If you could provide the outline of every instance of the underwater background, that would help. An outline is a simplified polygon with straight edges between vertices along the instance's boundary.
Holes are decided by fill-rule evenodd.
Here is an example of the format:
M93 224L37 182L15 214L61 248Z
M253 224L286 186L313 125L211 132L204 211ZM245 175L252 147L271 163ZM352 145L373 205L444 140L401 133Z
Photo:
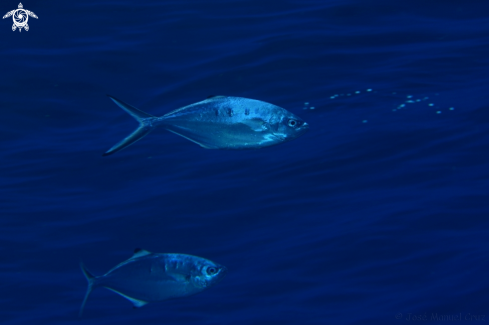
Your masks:
M0 324L348 324L489 323L489 90L489 2L485 0L306 0L50 1L23 1L24 8L34 12L39 18L29 18L30 31L12 32L12 18L0 20ZM310 132L293 141L265 149L237 151L206 150L161 128L134 145L107 158L101 155L136 128L137 122L109 100L106 93L157 116L216 94L252 98L276 104L303 118L310 126ZM218 284L198 295L151 304L135 310L128 301L104 288L93 290L81 319L77 316L87 285L79 266L80 259L97 276L130 257L136 246L153 252L182 253L204 257L228 267L228 275ZM18 2L8 0L0 2L1 15L17 8Z

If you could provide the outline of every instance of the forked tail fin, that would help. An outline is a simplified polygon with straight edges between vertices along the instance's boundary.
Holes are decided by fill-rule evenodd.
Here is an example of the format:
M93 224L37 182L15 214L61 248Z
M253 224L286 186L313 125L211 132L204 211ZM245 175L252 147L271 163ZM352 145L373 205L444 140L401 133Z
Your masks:
M89 272L86 268L82 262L80 262L80 265L81 269L85 276L88 282L88 287L83 301L79 312L79 317L81 317L88 297L93 289L94 284L96 279L96 277Z
M133 117L141 124L135 131L104 153L103 156L107 156L123 149L144 137L149 133L156 127L153 123L156 117L146 113L136 108L113 97L108 96L111 100Z

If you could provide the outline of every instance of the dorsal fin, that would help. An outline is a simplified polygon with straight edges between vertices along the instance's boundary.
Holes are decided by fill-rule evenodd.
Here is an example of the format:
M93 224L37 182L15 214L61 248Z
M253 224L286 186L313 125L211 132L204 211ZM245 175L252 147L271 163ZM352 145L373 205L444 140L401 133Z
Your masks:
M151 254L151 252L145 250L140 248L136 248L134 251L134 253L132 257L130 258L137 258Z
M217 95L212 95L210 96L209 96L205 99L216 98L223 98L227 96Z

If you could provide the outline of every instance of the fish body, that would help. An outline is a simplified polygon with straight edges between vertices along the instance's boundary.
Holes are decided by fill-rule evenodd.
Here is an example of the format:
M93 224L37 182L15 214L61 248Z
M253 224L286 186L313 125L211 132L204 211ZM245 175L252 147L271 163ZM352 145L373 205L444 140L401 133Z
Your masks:
M102 276L93 276L82 264L82 270L89 283L86 295L80 310L80 317L88 297L94 287L104 287L119 294L132 302L135 307L141 307L148 303L192 295L198 293L220 281L225 275L228 270L224 267L204 258L183 254L174 254L152 253L137 248L132 257L116 266Z
M177 109L161 117L155 117L139 110L119 100L109 96L116 104L125 110L140 122L140 127L128 137L120 142L110 149L104 155L112 154L130 145L143 137L156 127L160 126L189 140L198 144L202 147L208 149L228 149L233 150L261 148L274 145L295 139L305 133L309 128L308 124L295 115L280 107L266 102L247 98L224 96L213 96L203 101Z

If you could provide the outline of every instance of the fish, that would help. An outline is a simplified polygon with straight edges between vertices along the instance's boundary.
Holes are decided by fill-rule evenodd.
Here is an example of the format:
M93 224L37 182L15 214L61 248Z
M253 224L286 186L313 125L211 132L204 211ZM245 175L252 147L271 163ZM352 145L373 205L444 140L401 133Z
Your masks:
M141 139L156 128L160 127L185 138L207 149L222 149L233 150L262 148L286 142L297 138L308 131L309 125L297 116L290 112L278 106L263 101L239 97L221 96L211 96L204 100L172 111L160 117L153 116L138 109L114 97L107 95L111 100L139 122L139 127L131 134L105 152L103 156L110 155L123 149Z
M82 271L88 282L88 287L78 315L81 317L88 298L93 289L97 287L104 287L129 300L135 308L144 306L148 303L166 300L173 298L184 297L196 294L214 285L223 279L227 272L227 268L204 258L185 254L152 253L136 247L133 256L122 262L101 276L95 276L88 271L82 261L80 264Z

